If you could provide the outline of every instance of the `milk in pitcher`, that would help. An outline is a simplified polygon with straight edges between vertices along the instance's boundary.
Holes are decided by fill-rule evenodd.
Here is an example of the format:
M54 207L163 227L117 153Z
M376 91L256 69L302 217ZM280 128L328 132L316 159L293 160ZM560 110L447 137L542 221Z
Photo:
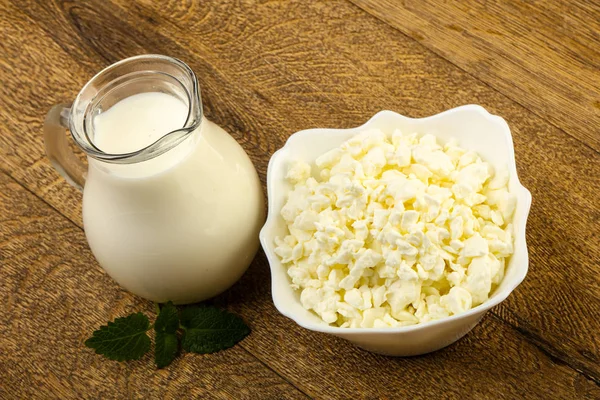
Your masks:
M221 292L240 278L255 254L258 244L258 231L264 219L262 190L250 159L233 138L215 124L204 118L197 129L182 142L162 155L139 163L124 165L106 163L90 158L88 174L84 190L83 218L86 235L92 251L103 268L126 289L143 297L159 302L191 303L211 297ZM102 152L117 154L133 152L153 144L167 134L183 126L188 116L188 106L179 99L166 93L146 92L127 97L93 118L93 143Z

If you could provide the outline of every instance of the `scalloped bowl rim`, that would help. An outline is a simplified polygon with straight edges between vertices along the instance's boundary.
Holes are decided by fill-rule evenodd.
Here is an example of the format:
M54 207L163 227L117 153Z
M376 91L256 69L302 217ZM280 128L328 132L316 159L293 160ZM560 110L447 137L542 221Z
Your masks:
M526 243L525 230L532 199L530 192L522 185L518 177L514 155L514 149L511 132L505 120L501 117L490 113L480 105L464 105L431 116L420 118L410 118L389 110L380 111L359 127L343 129L327 128L315 128L303 130L295 133L289 137L284 146L273 154L269 162L267 174L268 212L267 220L260 232L260 241L270 266L272 280L271 285L273 301L275 306L281 314L291 319L299 325L309 330L337 335L376 333L387 334L407 332L430 329L436 326L463 319L476 314L485 312L505 300L524 279L528 271L528 253ZM501 124L504 135L508 145L509 157L507 161L509 172L516 179L516 188L510 192L517 194L517 203L524 206L521 216L522 222L514 233L514 243L523 242L524 251L520 260L521 265L519 272L510 285L495 293L485 302L463 313L432 321L403 327L377 328L344 328L332 326L325 323L305 323L299 320L281 304L281 300L276 295L275 285L282 283L275 280L274 275L275 268L284 268L279 258L274 252L273 237L269 235L277 221L280 210L274 209L273 200L274 187L272 166L278 161L295 142L316 134L332 134L353 131L359 132L367 129L382 117L391 117L412 121L426 122L430 120L442 118L447 115L460 111L473 111L483 115L492 122ZM286 273L288 289L293 292L289 279Z

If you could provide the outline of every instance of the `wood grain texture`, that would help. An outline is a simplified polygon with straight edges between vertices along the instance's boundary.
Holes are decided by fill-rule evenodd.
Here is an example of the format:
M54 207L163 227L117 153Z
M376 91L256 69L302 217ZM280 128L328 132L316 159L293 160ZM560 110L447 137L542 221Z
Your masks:
M520 179L532 191L534 202L527 233L531 257L530 273L522 286L490 314L466 338L446 349L424 357L397 359L376 356L357 349L341 340L305 331L277 313L270 299L268 266L261 251L241 282L214 301L241 314L252 324L253 332L240 346L312 397L326 398L347 397L382 398L435 396L485 398L600 397L599 279L600 239L598 235L600 168L598 153L392 28L344 1L323 3L271 1L257 2L238 1L197 3L170 1L159 4L150 1L46 2L20 1L5 5L0 23L7 40L0 43L1 95L4 110L0 110L0 168L80 227L80 196L59 179L44 158L41 131L44 112L53 104L68 100L97 70L121 58L150 51L177 56L190 64L199 77L207 116L229 131L250 154L264 183L268 158L294 131L316 126L347 127L358 125L383 108L414 116L426 116L464 103L477 103L506 118L512 127ZM98 304L106 313L93 317L96 325L105 322L115 306L99 298ZM184 389L192 389L200 384L175 365ZM149 307L146 303L123 293L122 307ZM93 290L119 291L106 276ZM60 362L71 363L85 350L76 349ZM107 383L120 377L113 370L104 378ZM95 359L103 368L114 368L109 361ZM142 383L129 383L133 393ZM76 244L85 250L83 235ZM65 283L53 283L60 290ZM57 339L61 331L50 332Z
M118 316L137 311L143 311L154 318L153 305L119 289L97 265L87 246L82 230L52 209L4 174L0 172L0 274L2 278L0 289L0 399L78 399L87 398L110 399L135 398L210 398L219 399L246 398L297 399L307 397L238 345L224 352L208 355L188 354L176 360L169 369L156 371L151 352L138 361L125 363L110 362L94 354L92 350L84 347L83 343L98 326Z
M446 1L424 0L350 0L356 5L426 46L472 75L564 130L596 150L600 151L600 36L600 2L585 0L566 1L554 0L516 1L490 0Z

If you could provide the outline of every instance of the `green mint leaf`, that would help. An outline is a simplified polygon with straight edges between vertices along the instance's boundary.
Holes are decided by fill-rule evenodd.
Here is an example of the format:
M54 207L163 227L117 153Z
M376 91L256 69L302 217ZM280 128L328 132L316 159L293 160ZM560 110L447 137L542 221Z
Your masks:
M154 328L156 333L155 338L155 362L158 368L163 368L169 365L176 357L179 351L179 345L176 332L179 327L179 322L178 311L171 301L164 305L163 305L155 322Z
M125 317L117 318L113 321L101 327L93 333L92 337L85 341L85 345L90 348L94 349L97 354L101 354L112 360L120 361L140 359L150 348L150 340L146 333L149 328L149 319L143 314L139 312Z
M160 332L157 331L155 337L155 362L158 369L163 368L167 366L177 357L179 350L179 345L177 335L175 334Z
M176 333L176 332L179 327L179 322L178 311L171 301L163 305L155 322L155 332L163 332L172 334Z
M228 312L209 306L193 307L185 308L181 313L181 324L184 329L184 333L182 341L182 347L187 351L199 353L203 354L216 352L233 346L249 334L250 330L241 318Z

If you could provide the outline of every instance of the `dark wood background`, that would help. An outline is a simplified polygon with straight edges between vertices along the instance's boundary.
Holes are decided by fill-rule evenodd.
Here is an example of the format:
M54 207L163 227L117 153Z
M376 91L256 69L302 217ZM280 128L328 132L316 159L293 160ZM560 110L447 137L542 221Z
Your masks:
M413 0L257 1L112 0L70 1L0 0L0 399L163 398L493 398L600 398L600 3L586 0L506 1L502 0L447 2ZM215 302L243 316L252 328L251 336L232 349L213 355L186 354L165 370L155 371L150 354L137 362L119 363L104 359L83 346L84 341L101 323L136 310L153 315L153 304L126 293L101 271L89 250L81 226L81 194L66 184L51 167L43 152L42 125L45 114L53 104L72 100L85 82L104 67L123 58L144 53L160 53L182 58L199 75L206 115L233 135L250 155L264 184L268 158L293 132L310 127L352 127L362 123L379 110L388 109L414 117L426 116L463 104L476 103L505 118L512 129L520 178L534 196L527 235L530 252L530 271L523 284L461 341L431 355L409 358L389 358L367 353L341 340L302 329L276 312L271 300L268 266L262 251L240 282Z

